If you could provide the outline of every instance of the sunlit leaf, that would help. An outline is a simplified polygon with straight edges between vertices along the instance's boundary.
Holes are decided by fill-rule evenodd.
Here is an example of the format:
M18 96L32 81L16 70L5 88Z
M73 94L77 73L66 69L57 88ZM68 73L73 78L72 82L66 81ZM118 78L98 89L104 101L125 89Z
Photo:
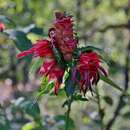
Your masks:
M34 33L39 35L43 34L43 29L38 27L34 24L32 24L26 27L21 29L24 33Z
M32 65L30 68L29 74L30 73L31 74L35 74L42 64L43 63L43 59L41 58L37 59L36 60Z
M31 130L35 128L36 126L37 125L33 122L29 123L28 123L24 125L23 124L22 130Z

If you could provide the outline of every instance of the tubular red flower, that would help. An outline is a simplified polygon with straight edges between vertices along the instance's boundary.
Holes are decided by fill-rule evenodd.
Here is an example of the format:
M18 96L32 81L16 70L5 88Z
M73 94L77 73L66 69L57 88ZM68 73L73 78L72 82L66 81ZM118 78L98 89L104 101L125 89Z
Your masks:
M64 74L64 69L62 69L59 67L54 59L50 59L45 61L44 62L39 71L39 73L44 75L47 76L48 76L49 80L50 81L54 81L54 93L57 94L60 87L61 81L62 83L62 78Z
M42 39L44 40L39 40L35 43L31 49L27 50L22 52L17 55L17 58L21 58L26 56L30 54L33 54L34 57L53 57L53 51L51 50L50 43L48 40Z
M55 65L51 70L49 74L48 75L50 80L56 81L55 82L54 89L54 93L57 94L59 89L62 82L62 79L64 74L64 70L59 67L60 66Z
M93 84L97 84L97 81L98 83L100 77L99 74L100 73L101 73L106 76L107 76L107 74L105 70L101 65L101 61L100 57L97 53L90 51L92 52L88 52L81 54L78 62L77 68L79 72L81 77L79 78L81 78L80 81L80 90L83 91L84 95L85 94L87 90L91 90L92 92L92 88L91 88Z
M4 23L0 22L0 32L2 32L5 28L5 27Z
M21 58L26 56L30 54L33 54L34 57L40 57L44 58L44 60L43 64L40 68L39 70L39 74L46 76L50 77L49 78L49 81L52 80L54 81L54 92L56 95L58 91L61 83L62 82L62 78L64 73L64 69L61 69L58 65L55 59L54 60L54 56L51 46L50 41L46 40L40 40L35 44L34 44L32 48L28 50L22 52L17 55L17 58Z
M77 41L75 37L74 38L73 25L73 21L71 16L66 16L65 14L58 12L56 14L55 13L56 19L53 24L53 28L51 28L49 32L49 37L51 33L52 34L53 34L51 38L53 39L53 42L54 40L57 47L58 47L60 51L63 55L65 60L68 61L72 59L72 54L74 50L77 46Z

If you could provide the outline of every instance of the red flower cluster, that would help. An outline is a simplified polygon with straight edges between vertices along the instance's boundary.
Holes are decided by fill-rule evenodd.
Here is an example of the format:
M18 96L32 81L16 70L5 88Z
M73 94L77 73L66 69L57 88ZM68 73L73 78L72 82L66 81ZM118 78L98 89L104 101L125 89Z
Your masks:
M51 80L55 81L55 84L54 91L56 95L60 86L60 82L61 83L64 72L64 70L60 68L55 59L54 60L54 55L50 45L51 45L50 41L46 40L42 39L44 40L40 40L36 42L38 43L35 43L31 49L27 50L22 52L17 55L17 58L21 58L28 55L29 54L33 54L34 57L42 57L44 58L44 62L39 71L40 74L44 75L49 77L49 80Z
M5 28L5 27L4 23L0 22L0 32L2 32Z
M55 44L60 51L63 55L65 61L68 61L72 59L72 53L76 47L77 45L77 41L75 37L74 39L73 25L73 21L71 16L66 16L64 13L58 12L56 13L55 14L56 18L53 24L53 28L50 29L50 34L53 35L53 41L55 41Z
M44 62L40 69L39 68L39 73L43 75L48 76L49 80L53 80L55 82L54 91L56 95L58 91L61 83L64 72L67 66L61 68L56 56L54 56L58 54L55 50L59 52L61 53L58 53L64 62L65 60L67 65L67 61L71 61L73 57L73 52L77 47L77 43L78 43L75 37L74 38L73 25L73 21L71 16L67 16L63 13L56 13L56 18L53 24L53 29L52 27L49 31L49 40L44 39L42 40L37 41L37 43L33 45L34 46L30 49L20 53L16 56L19 58L26 56L26 55L31 54L35 57L40 57L44 58ZM101 64L100 56L96 53L92 51L82 53L79 58L77 64L72 70L72 80L73 80L79 84L80 88L81 91L85 94L88 90L92 90L92 85L97 83L100 77L99 78L99 73L101 73L106 76L107 74L103 67L99 64ZM77 74L80 74L80 79L77 78Z
M100 77L99 76L100 71L103 75L107 76L107 72L104 69L100 64L101 64L100 56L96 53L91 51L89 52L88 52L81 54L78 62L77 68L79 72L81 77L80 78L80 90L83 91L84 95L85 94L87 90L92 90L92 88L91 88L93 84L97 84L97 81L98 83Z

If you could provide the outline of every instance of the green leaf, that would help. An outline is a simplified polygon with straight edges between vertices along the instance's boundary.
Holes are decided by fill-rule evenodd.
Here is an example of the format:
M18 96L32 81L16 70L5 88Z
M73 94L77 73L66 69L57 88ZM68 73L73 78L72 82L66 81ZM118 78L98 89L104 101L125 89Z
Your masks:
M27 101L21 104L21 108L22 108L24 112L31 116L35 118L38 117L39 117L40 113L40 109L38 103L33 101Z
M13 20L6 16L2 15L0 15L0 22L2 22L6 24L10 24L14 26L15 26L15 24Z
M115 83L110 79L108 77L101 75L100 76L101 81L102 80L113 87L122 92L125 91Z
M103 50L97 47L93 46L89 46L91 45L84 47L80 48L80 51L83 52L94 50L95 51L103 52Z
M14 103L15 107L19 107L21 103L22 104L25 100L25 98L21 97L19 97Z
M103 98L106 103L112 106L113 105L113 101L111 97L107 96L104 96Z
M91 50L96 51L103 52L103 50L97 47L91 46L89 44L89 46L78 48L75 50L74 50L73 54L75 58L78 58L82 52L83 53L84 53L88 51L93 51Z
M72 98L76 101L88 101L88 99L84 97L81 96L83 95L76 95Z
M52 50L53 48L54 55L57 62L60 67L64 68L65 66L65 62L64 64L62 55L57 48L53 45Z
M24 51L30 49L32 46L32 44L30 40L29 40L24 32L15 30L10 30L6 32L9 36L15 43L16 47L21 51ZM23 58L27 60L27 62L31 62L32 57L31 59L32 56L30 54L29 56L25 56L27 57Z
M33 122L29 123L28 123L24 125L23 124L22 130L31 130L35 128L36 126L37 125Z
M126 112L122 115L124 118L130 119L130 111Z
M103 61L109 65L110 63L108 62L111 62L107 59L110 59L106 54L103 49L93 46L89 45L88 46L79 48L76 49L73 53L74 58L78 58L82 52L83 53L90 51L96 51L100 53L101 55L100 56Z
M51 92L53 91L51 91L54 86L54 82L52 81L53 82L49 82L47 77L45 76L43 76L41 82L41 86L38 93L36 97L36 100L40 99L44 94L46 94L50 93L51 96L53 94Z
M10 127L10 123L7 118L5 112L2 110L0 110L0 130L10 130L11 128Z
M43 29L38 27L34 24L30 24L30 25L26 27L21 29L21 30L27 34L28 33L34 33L40 35L44 34L43 33Z
M30 68L29 74L30 73L31 74L35 74L36 72L40 67L43 63L43 59L41 58L37 59L36 60L32 65Z
M67 80L70 74L68 73L70 72L65 71L63 78L63 83Z

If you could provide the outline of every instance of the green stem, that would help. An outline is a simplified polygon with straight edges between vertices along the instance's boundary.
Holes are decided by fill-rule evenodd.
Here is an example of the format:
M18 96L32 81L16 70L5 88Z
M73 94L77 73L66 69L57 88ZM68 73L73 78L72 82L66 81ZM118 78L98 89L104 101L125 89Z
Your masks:
M69 100L68 98L68 108L66 112L66 119L65 130L69 130L70 124L69 125L70 121L70 117L71 107L73 100L73 96L71 96Z
M98 105L98 109L100 117L101 126L101 130L104 130L103 115L103 111L102 111L100 97L99 92L97 86L96 88L97 100Z

